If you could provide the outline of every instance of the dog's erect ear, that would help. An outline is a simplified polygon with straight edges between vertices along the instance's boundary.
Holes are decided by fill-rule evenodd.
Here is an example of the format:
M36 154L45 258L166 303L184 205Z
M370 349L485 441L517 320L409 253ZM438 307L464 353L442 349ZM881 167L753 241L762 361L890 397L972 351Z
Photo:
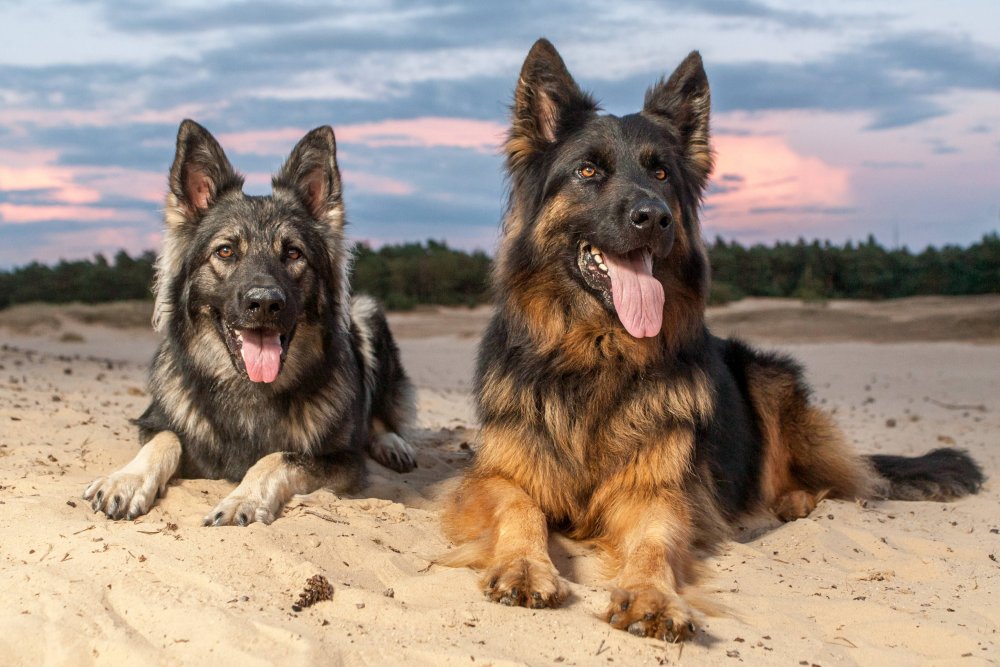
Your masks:
M512 107L512 126L506 148L511 163L516 166L555 141L561 129L576 119L593 113L598 108L593 99L577 86L556 49L548 40L541 38L533 45L523 64Z
M272 180L273 188L286 188L295 192L315 219L321 221L327 218L329 213L338 208L341 201L341 181L336 159L336 143L333 129L329 126L322 126L311 131L298 142L280 171ZM336 216L336 222L340 222L340 216Z
M710 92L709 85L700 54L693 50L666 81L662 80L647 91L643 111L645 115L666 119L679 131L686 162L700 180L703 188L713 167L713 157L709 142Z
M220 195L229 189L242 187L243 179L233 168L218 142L207 130L197 123L189 119L182 122L178 131L175 157L169 176L170 190L185 219L192 220L199 218Z

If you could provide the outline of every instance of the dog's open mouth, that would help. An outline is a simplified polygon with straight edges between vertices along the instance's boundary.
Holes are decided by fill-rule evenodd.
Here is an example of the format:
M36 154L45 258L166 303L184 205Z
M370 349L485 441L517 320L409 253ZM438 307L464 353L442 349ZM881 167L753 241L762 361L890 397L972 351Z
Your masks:
M580 241L577 264L586 284L600 294L606 303L612 306L625 329L636 338L657 336L661 330L664 301L663 285L652 274L653 254L649 247L640 247L620 256L603 250L588 241Z
M272 383L278 376L287 353L291 334L286 335L272 329L239 329L226 325L224 328L226 341L238 370L243 371L252 382Z

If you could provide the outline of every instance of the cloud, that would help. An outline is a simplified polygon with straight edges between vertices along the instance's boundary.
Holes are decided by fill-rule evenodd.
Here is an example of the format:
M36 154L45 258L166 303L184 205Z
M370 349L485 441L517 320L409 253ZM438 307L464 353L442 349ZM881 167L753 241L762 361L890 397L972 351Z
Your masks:
M917 161L885 160L866 160L861 163L861 166L872 169L881 170L894 169L919 169L923 167L924 163Z
M470 149L479 152L496 152L506 132L506 126L495 122L461 118L433 117L420 117L409 119L394 119L365 123L340 125L334 128L338 145L358 144L374 148L391 147L407 147L424 148L447 147ZM222 133L218 137L224 148L247 154L272 155L288 153L291 147L306 134L304 130L296 128L277 128L273 129Z
M801 206L772 206L752 207L747 211L752 215L761 215L772 216L776 214L802 216L802 215L839 216L843 216L857 213L857 207L839 206L829 206L803 205Z
M793 223L800 229L832 215L844 215L854 211L849 169L828 164L817 157L798 153L789 146L784 138L777 136L739 136L725 135L715 139L717 177L707 197L703 221L706 226L742 234L745 229L771 228L772 233ZM765 224L760 221L765 214L770 219Z
M878 130L907 126L948 113L948 109L938 100L940 96L955 90L979 90L1000 92L1000 50L947 34L921 32L878 38L851 50L838 52L821 60L792 63L755 62L733 63L707 63L716 107L719 111L748 110L752 111L802 109L845 111L866 111L873 114L869 129Z
M46 221L81 221L96 222L119 221L134 221L134 215L130 212L114 208L64 205L47 205L0 203L0 225L5 226L9 225L28 224Z
M834 17L813 12L780 9L752 0L673 0L672 5L697 14L702 14L730 19L753 19L777 24L787 28L828 30L832 24L839 21Z
M468 149L480 152L496 153L507 130L507 126L495 122L458 118L422 117L408 120L393 120L362 124L342 126L337 132L339 139L346 143L359 143L373 147L447 147Z

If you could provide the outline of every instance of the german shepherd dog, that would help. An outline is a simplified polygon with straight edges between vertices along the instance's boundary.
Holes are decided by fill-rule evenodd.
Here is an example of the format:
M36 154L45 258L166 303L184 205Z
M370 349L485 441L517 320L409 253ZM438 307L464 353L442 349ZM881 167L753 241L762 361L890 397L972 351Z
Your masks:
M606 619L614 628L676 642L696 633L691 603L699 557L718 547L736 518L766 508L785 521L808 515L822 498L876 497L947 500L977 491L984 477L966 452L940 449L915 459L854 453L830 418L813 406L799 366L791 359L710 335L704 317L710 270L699 227L699 208L713 164L709 140L709 85L698 52L691 53L669 78L649 88L641 112L621 117L600 114L594 100L577 86L554 47L544 39L535 44L524 63L514 97L511 127L505 148L510 194L494 276L496 312L480 346L475 386L482 441L471 467L447 502L443 527L458 547L442 561L481 569L486 597L503 604L538 608L558 606L568 593L546 549L549 528L597 543L614 578Z
M248 196L242 192L242 180L213 136L197 123L186 119L179 128L166 205L164 249L158 261L154 324L163 334L148 380L152 403L137 421L143 448L123 469L90 483L83 497L111 519L132 519L149 511L172 477L227 479L240 484L203 520L207 526L272 522L293 494L308 493L328 484L340 492L359 488L365 478L365 450L381 463L403 473L415 467L414 450L400 435L413 416L413 392L381 309L368 297L350 297L348 278L350 258L344 239L344 212L334 133L330 127L318 127L301 139L273 180L271 196Z

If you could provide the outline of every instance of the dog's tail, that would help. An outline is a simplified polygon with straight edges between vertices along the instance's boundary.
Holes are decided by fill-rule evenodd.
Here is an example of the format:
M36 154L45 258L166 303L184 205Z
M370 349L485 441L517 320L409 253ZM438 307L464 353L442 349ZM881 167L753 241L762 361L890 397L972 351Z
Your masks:
M886 483L879 491L888 499L915 501L919 500L948 501L978 492L985 479L980 467L965 450L939 448L917 457L908 457L892 455L872 455L867 458Z

